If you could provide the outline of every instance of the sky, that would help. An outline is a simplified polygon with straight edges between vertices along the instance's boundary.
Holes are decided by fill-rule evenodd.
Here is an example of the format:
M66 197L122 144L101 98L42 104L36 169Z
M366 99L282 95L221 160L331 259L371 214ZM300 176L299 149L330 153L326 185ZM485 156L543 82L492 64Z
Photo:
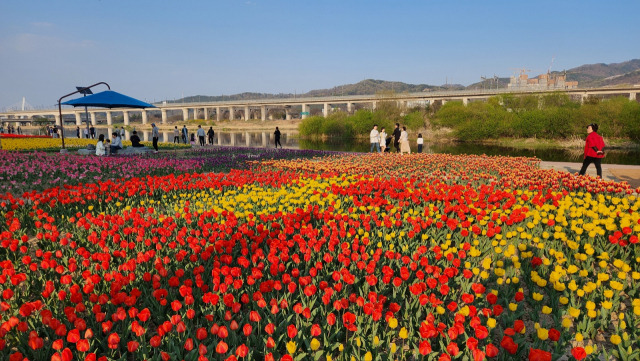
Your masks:
M622 62L640 57L640 0L624 0L607 2L588 0L518 1L406 0L298 0L294 1L264 0L66 0L62 1L0 0L0 111L21 104L24 96L27 103L37 108L51 108L60 97L75 90L75 86L84 86L107 81L113 90L150 102L175 99L195 95L226 95L247 92L274 93L300 93L373 79L419 84L441 85L446 83L467 85L480 81L481 76L511 76L520 68L529 68L531 77L550 70L568 69L585 64Z

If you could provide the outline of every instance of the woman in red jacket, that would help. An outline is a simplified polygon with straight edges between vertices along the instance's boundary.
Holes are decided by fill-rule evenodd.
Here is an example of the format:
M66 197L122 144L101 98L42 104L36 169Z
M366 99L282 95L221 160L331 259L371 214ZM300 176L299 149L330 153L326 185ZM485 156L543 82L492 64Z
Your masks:
M598 125L594 123L587 125L587 132L588 134L586 139L583 164L579 174L584 175L588 166L592 163L595 165L598 177L602 178L601 160L604 156L604 149L605 145L602 137L597 133Z

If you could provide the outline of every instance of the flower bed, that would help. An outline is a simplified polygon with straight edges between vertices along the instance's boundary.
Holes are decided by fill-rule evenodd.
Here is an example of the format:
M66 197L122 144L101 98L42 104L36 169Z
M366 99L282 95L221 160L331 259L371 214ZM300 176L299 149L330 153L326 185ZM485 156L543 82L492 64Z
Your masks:
M27 135L23 134L5 133L0 133L0 138L47 138L51 138L51 136L43 135Z
M640 331L639 262L640 202L628 185L604 182L591 178L565 177L554 171L539 171L536 159L520 158L433 155L377 156L340 155L323 158L261 161L249 169L218 173L153 176L67 186L6 196L1 203L0 264L0 350L7 359L108 359L273 360L503 359L508 360L597 359L598 354L628 360L638 359Z
M18 138L18 137L3 139L2 142L2 149L10 151L59 151L62 147L62 138L52 138L48 137L44 138L29 136L30 137ZM90 144L95 146L97 143L97 139L75 138L65 138L65 148L73 150L83 148ZM192 146L188 144L183 144L165 143L158 143L159 148L164 149L188 149ZM152 147L152 142L144 141L140 143L148 147ZM125 139L122 144L126 147L131 146L131 142Z

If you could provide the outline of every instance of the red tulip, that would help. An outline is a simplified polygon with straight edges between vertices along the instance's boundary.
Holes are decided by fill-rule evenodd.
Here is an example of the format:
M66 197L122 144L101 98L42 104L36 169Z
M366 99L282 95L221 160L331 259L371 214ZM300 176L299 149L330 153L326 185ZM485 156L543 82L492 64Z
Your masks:
M275 325L272 323L270 323L265 326L265 332L270 335L272 335L274 333L275 329Z
M241 345L237 347L235 354L238 357L243 358L247 356L249 351L247 346L245 344L241 344Z
M587 355L585 350L581 347L573 347L571 351L573 357L578 361L583 360Z
M127 348L128 352L132 353L134 352L138 349L139 345L140 344L136 341L129 341L127 344Z
M289 338L292 338L296 337L297 333L297 329L295 325L292 324L287 327L287 334Z
M216 346L216 352L220 354L223 354L227 352L228 350L228 346L224 341L220 341Z
M419 347L419 351L421 355L426 355L432 352L432 348L429 342L430 341L424 341L420 342Z
M187 338L186 342L185 340L184 348L186 351L190 351L193 350L194 346L193 339L191 338Z
M108 347L111 349L117 349L120 341L120 337L119 336L117 333L111 333L108 337L107 342L108 340Z
M528 360L531 361L551 361L552 359L552 354L549 352L543 350L531 348L528 356Z

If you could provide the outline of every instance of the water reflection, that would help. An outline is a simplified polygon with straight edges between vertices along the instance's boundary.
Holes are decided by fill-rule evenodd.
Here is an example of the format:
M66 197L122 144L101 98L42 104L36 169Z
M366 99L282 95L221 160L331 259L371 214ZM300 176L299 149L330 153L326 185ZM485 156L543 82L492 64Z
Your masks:
M451 143L440 143L424 144L423 153L476 154L535 157L547 161L582 162L582 149L523 149L468 143ZM369 152L370 144L366 141L344 140L311 141L298 138L297 132L283 132L281 136L281 142L284 148L324 150L353 152ZM220 146L260 147L274 147L275 141L274 135L272 131L252 132L240 132L216 131L213 144ZM610 150L602 161L606 164L626 164L635 165L640 164L640 149L631 150ZM159 135L159 142L174 143L174 130L162 130ZM96 138L101 134L110 139L113 131L123 129L113 127L111 128L96 128ZM71 138L77 138L76 128L65 127L65 136ZM151 141L151 130L137 132L143 141ZM44 134L40 129L23 129L23 134ZM195 143L199 144L194 129L190 129L188 140L190 142L191 134L194 134ZM417 146L412 139L411 144L411 152L417 152ZM129 140L132 132L125 129L125 139ZM83 128L80 128L80 136L84 137ZM181 135L178 142L183 142ZM208 143L208 136L204 139Z

